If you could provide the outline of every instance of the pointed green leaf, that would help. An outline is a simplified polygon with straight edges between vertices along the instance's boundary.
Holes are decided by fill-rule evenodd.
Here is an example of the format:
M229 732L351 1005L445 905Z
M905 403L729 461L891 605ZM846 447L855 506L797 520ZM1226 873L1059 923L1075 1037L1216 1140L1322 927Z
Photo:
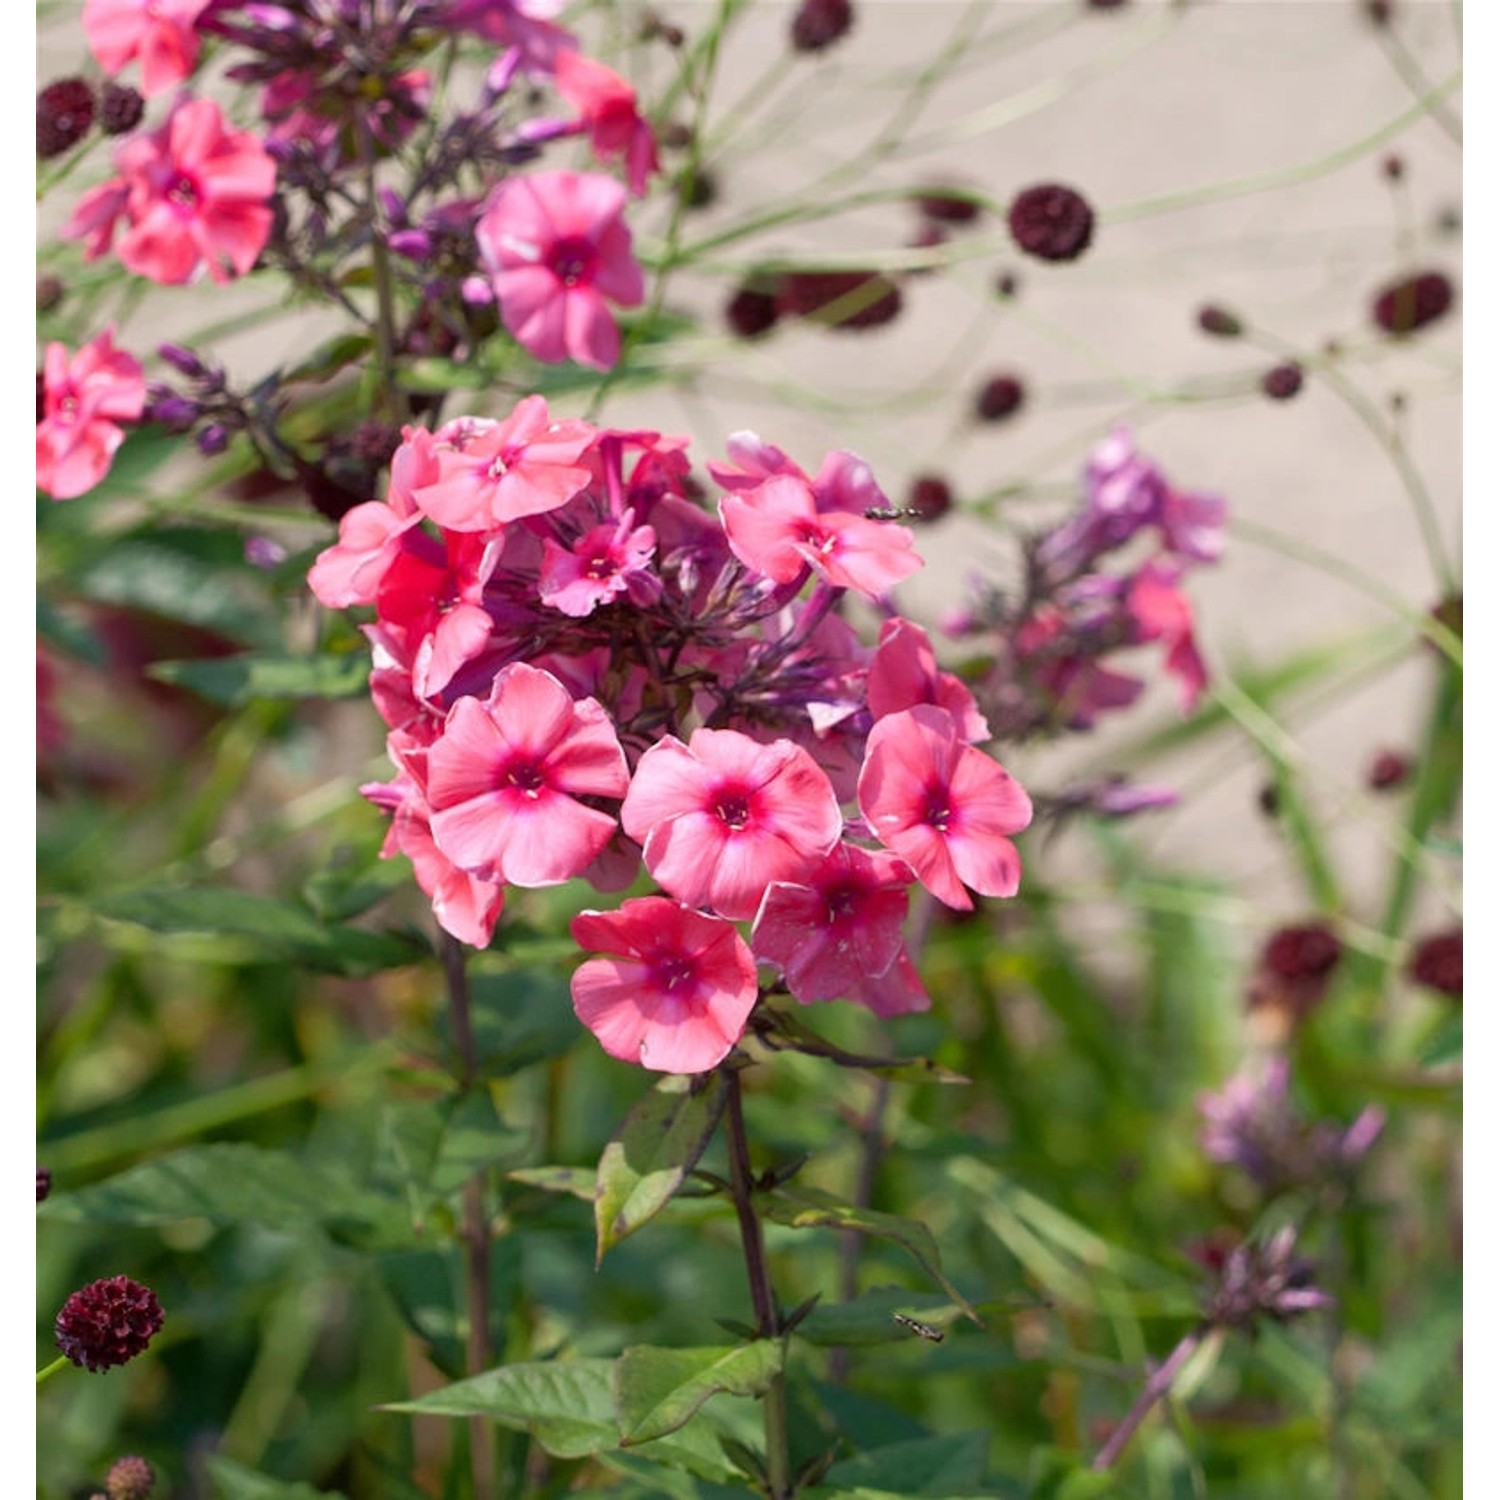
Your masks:
M785 1187L765 1197L763 1211L767 1218L790 1227L822 1227L854 1231L890 1240L906 1248L970 1320L983 1327L976 1313L943 1273L937 1244L926 1225L894 1215L856 1207L841 1202L832 1195L811 1188Z
M545 1166L518 1170L507 1173L507 1179L548 1192L571 1196L590 1203L595 1200L596 1171L591 1168L560 1166Z
M250 653L228 657L157 662L148 668L148 675L160 681L180 686L211 702L223 706L239 706L257 699L335 699L362 696L368 689L371 662L365 654L286 656Z
M950 1496L971 1492L984 1484L990 1434L982 1429L954 1435L915 1439L875 1448L836 1463L829 1470L824 1481L829 1488L868 1487L910 1496Z
M758 1340L745 1346L673 1349L644 1346L627 1347L614 1366L614 1398L622 1445L631 1446L670 1434L685 1424L708 1398L720 1392L751 1397L762 1393L782 1367L785 1347L780 1340Z
M697 1079L674 1075L665 1078L628 1113L617 1134L606 1147L598 1165L595 1204L597 1258L653 1218L674 1195L703 1152L716 1127L725 1103L724 1083L719 1074Z
M474 972L470 977L474 1031L484 1073L492 1077L508 1076L530 1065L562 1055L578 1042L582 1032L573 1009L567 980L559 974L531 968L501 973Z
M894 1320L893 1314L898 1312L943 1330L962 1315L962 1309L939 1296L914 1293L897 1287L879 1287L845 1303L820 1302L796 1330L797 1336L819 1346L861 1347L891 1342L909 1342L917 1336Z

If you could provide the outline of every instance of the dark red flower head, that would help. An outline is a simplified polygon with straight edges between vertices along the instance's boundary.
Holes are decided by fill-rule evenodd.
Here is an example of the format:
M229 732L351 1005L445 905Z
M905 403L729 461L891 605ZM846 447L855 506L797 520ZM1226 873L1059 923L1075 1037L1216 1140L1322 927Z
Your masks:
M1290 981L1325 978L1338 962L1342 952L1340 941L1326 925L1319 923L1283 927L1270 937L1263 952L1263 964L1279 978Z
M1409 779L1412 767L1408 758L1399 752L1383 748L1376 755L1370 765L1367 780L1369 787L1375 791L1383 791L1400 787Z
M1022 191L1013 201L1008 212L1008 224L1014 240L1023 251L1038 258L1051 261L1069 261L1077 258L1091 243L1095 216L1089 204L1076 190L1061 184L1040 184Z
M942 477L933 475L923 475L913 479L906 506L922 521L935 521L950 511L953 501L951 487Z
M812 318L832 328L859 329L880 326L893 320L901 310L901 290L889 277L870 271L807 271L786 273L781 279L777 300L778 311L783 314Z
M101 95L99 120L102 131L107 135L114 136L128 133L138 125L144 112L144 98L138 91L128 86L111 82L105 85Z
M804 0L793 19L791 33L792 45L795 50L806 52L821 51L840 39L851 29L854 18L852 0Z
M1025 388L1020 380L1010 375L997 375L986 381L975 397L975 413L979 419L989 422L999 422L1013 415L1023 405L1025 398Z
M919 211L925 218L947 224L967 224L977 219L982 209L977 202L957 191L933 187L915 199Z
M1416 983L1432 989L1457 1000L1462 1000L1463 942L1461 927L1428 936L1419 943L1412 956L1407 969L1408 976Z
M106 1477L106 1493L109 1500L150 1500L155 1484L156 1476L153 1468L143 1457L128 1455L120 1458L112 1465Z
M92 123L95 109L95 98L90 86L83 78L71 77L52 82L37 94L37 155L44 159L54 157L68 150L86 135Z
M1226 309L1217 305L1209 304L1199 310L1197 317L1198 326L1205 333L1213 337L1226 338L1239 337L1243 332L1243 326L1240 319Z
M75 1365L97 1372L126 1363L144 1351L163 1324L164 1313L153 1291L123 1275L94 1282L71 1294L56 1318L55 1335L59 1348Z
M1304 383L1302 367L1297 362L1289 361L1274 367L1265 373L1260 382L1262 391L1271 399L1282 401L1291 399L1299 393Z
M1453 286L1449 277L1442 272L1428 271L1409 276L1388 285L1377 294L1372 303L1371 314L1376 325L1387 333L1399 336L1413 332L1443 317L1449 310L1453 301Z
M730 300L725 309L726 320L733 332L742 338L752 339L768 332L777 324L779 315L776 297L770 292L748 285L739 289Z

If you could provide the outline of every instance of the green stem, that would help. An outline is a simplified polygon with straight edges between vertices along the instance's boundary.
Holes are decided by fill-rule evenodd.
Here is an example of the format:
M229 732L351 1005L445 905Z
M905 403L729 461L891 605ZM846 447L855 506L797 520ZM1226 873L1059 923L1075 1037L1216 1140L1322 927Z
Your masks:
M407 418L406 399L396 380L395 306L389 258L383 232L375 172L374 146L369 128L362 122L358 131L362 183L370 242L372 268L376 298L376 319L375 328L378 383L375 395L375 409L388 420L399 424Z
M739 1069L724 1069L727 1096L725 1122L729 1158L731 1191L740 1230L758 1336L773 1339L780 1335L780 1323L768 1269L761 1226L753 1205L753 1180L743 1110ZM776 1372L763 1398L766 1445L767 1473L770 1500L788 1500L794 1492L791 1481L784 1373Z
M61 1355L37 1372L35 1383L39 1386L52 1378L62 1370L70 1366L72 1362L66 1355Z

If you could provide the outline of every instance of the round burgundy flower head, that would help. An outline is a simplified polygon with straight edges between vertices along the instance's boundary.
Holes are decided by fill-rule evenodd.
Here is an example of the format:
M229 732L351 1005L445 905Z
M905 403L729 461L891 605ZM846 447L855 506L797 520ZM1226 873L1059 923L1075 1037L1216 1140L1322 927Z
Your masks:
M953 501L951 487L942 477L933 475L922 475L913 480L907 499L907 506L921 521L935 521L947 513L951 508Z
M1039 184L1022 191L1012 202L1008 215L1009 230L1018 246L1028 254L1048 261L1072 261L1088 248L1093 235L1094 215L1091 206L1075 189L1059 184Z
M1259 965L1250 982L1247 998L1252 1012L1281 1040L1325 998L1342 950L1338 937L1323 923L1311 923L1283 928L1271 935L1261 955Z
M1365 0L1364 7L1365 12L1372 25L1383 28L1389 25L1393 14L1394 8L1393 0Z
M748 285L739 289L727 304L725 311L726 320L735 334L744 339L756 338L770 331L778 321L779 315L776 297L770 292Z
M155 1485L156 1477L154 1469L143 1457L128 1455L120 1458L112 1465L106 1477L106 1492L109 1500L150 1500Z
M111 82L105 85L101 95L99 120L102 131L107 135L114 136L124 134L134 129L139 123L144 112L144 100L141 94L133 88Z
M812 318L834 329L861 329L883 325L893 320L901 310L901 290L890 278L876 272L860 271L808 271L786 273L780 280L776 305L781 314Z
M1408 965L1407 974L1415 983L1435 990L1456 1000L1462 1000L1463 943L1461 927L1425 937L1417 946Z
M1201 308L1196 316L1200 330L1211 336L1221 338L1238 338L1243 332L1243 325L1238 317L1221 306L1209 304Z
M1370 764L1367 780L1370 790L1383 791L1400 787L1408 780L1411 772L1411 763L1405 755L1391 749L1381 749Z
M795 50L806 52L819 52L843 37L852 28L854 17L852 0L804 0L793 19L791 33L792 45Z
M1400 181L1405 173L1405 163L1403 157L1395 153L1390 153L1383 158L1381 164L1382 175L1388 180L1394 182Z
M1015 414L1024 403L1025 389L1020 380L1011 375L997 375L986 381L975 397L974 410L979 419L988 422L1000 422Z
M1297 362L1289 361L1274 367L1265 373L1260 382L1263 393L1271 399L1282 401L1291 399L1299 393L1304 383L1302 367Z
M90 86L83 78L71 77L52 82L37 94L37 155L44 159L55 157L68 150L86 135L93 121L95 109L95 98Z
M65 292L65 286L61 279L53 275L46 275L36 278L36 311L45 312L52 310L61 302Z
M36 1169L36 1200L39 1204L49 1196L52 1184L52 1178L50 1170L38 1165Z
M97 1372L126 1363L144 1351L163 1324L164 1313L153 1291L123 1275L94 1282L71 1294L56 1318L55 1335L59 1348L75 1365Z
M1441 271L1427 271L1403 278L1383 288L1374 298L1370 313L1377 326L1387 333L1398 336L1413 332L1443 317L1449 310L1453 301L1453 286L1449 277Z
M1272 934L1263 951L1263 962L1277 977L1286 980L1324 979L1339 961L1343 949L1339 940L1327 926L1320 922L1283 928Z
M981 205L956 190L934 188L926 191L915 200L918 210L925 218L946 224L967 224L977 219L981 211Z

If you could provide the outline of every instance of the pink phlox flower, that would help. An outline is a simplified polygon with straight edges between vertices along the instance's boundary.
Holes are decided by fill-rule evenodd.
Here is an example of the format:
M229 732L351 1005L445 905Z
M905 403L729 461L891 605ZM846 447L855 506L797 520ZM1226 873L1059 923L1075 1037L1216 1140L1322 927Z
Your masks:
M593 152L602 163L623 159L630 191L636 196L643 195L650 175L660 169L653 129L640 113L635 91L625 79L606 66L575 51L563 51L556 59L556 85L562 96L580 112L582 126L588 131Z
M868 510L885 510L891 508L891 502L876 481L872 470L867 462L853 453L837 449L827 455L811 485L819 511L842 511L861 515Z
M754 489L726 494L719 502L720 517L732 551L746 566L779 583L791 583L808 567L836 588L852 588L869 599L881 599L891 588L923 565L915 552L912 534L905 528L843 512L818 513L811 491L800 480L784 475L771 477Z
M931 1008L932 1001L904 944L895 960L882 975L865 978L848 997L882 1018L925 1011Z
M707 467L714 481L724 489L733 492L755 489L767 479L777 476L788 476L800 480L811 490L812 479L779 447L764 441L754 431L742 430L731 434L725 443L730 462L726 463L708 460Z
M577 46L571 33L551 21L564 9L565 0L451 0L443 24L469 30L502 49L516 49L516 65L532 77L545 77L554 73L559 55Z
M965 886L982 895L1006 897L1016 894L1022 868L1010 836L1028 826L1033 812L1027 794L997 762L964 741L955 718L944 709L923 705L881 718L871 730L858 789L858 803L865 820L880 843L905 860L928 890L954 909L969 910L973 904Z
M784 738L764 745L737 731L698 729L686 745L668 735L641 756L620 814L626 833L642 845L647 869L663 888L689 905L710 907L731 920L752 920L767 887L774 881L800 881L832 850L842 832L842 817L829 780L807 752Z
M493 422L466 419L444 425L436 435L436 477L414 488L415 503L443 528L455 531L484 531L519 518L555 510L581 492L591 480L591 469L581 460L597 438L594 428L582 420L552 420L543 396L526 396L503 421Z
M1184 712L1191 712L1207 687L1208 677L1206 666L1196 644L1192 606L1183 592L1177 586L1180 570L1158 560L1144 565L1130 583L1126 605L1135 627L1137 639L1144 642L1161 641L1167 649L1166 669L1178 679L1180 704Z
M596 525L567 549L551 538L544 540L545 555L540 577L540 597L544 603L571 617L581 618L625 594L635 606L646 607L662 595L661 580L648 569L655 550L655 531L649 526L635 527L633 510L627 510L618 522Z
M552 675L517 661L499 672L487 700L463 699L453 706L443 733L428 752L428 791L436 845L459 867L486 878L528 887L555 885L575 877L595 859L616 830L615 818L577 799L586 796L619 798L630 783L625 758L607 713L594 698L576 702Z
M1049 702L1049 719L1076 731L1092 728L1100 714L1132 705L1145 687L1141 679L1107 668L1072 642L1062 613L1052 606L1042 606L1015 631L1013 646L1019 668L1037 684Z
M228 129L218 105L209 100L182 100L157 130L128 139L117 149L114 162L121 177L87 193L62 232L65 238L84 238L86 259L96 259L112 243L116 218L123 213L131 225L118 240L117 252L128 269L162 284L184 284L205 267L216 282L224 283L251 270L269 235L273 218L269 202L275 186L276 163L252 134Z
M758 995L755 964L749 948L730 922L691 910L661 897L627 899L616 912L584 911L573 920L571 932L581 948L607 956L585 961L571 979L575 1012L611 1056L658 1071L683 1074L703 1073L719 1065L740 1038Z
M102 481L125 434L120 424L137 420L145 407L146 388L141 365L132 355L114 346L112 324L72 355L59 341L47 345L43 375L43 417L36 429L36 485L56 500L74 499Z
M621 218L626 199L622 185L602 175L548 170L507 178L492 192L475 231L485 268L489 271L506 328L536 359L555 364L569 358L598 370L611 368L619 358L620 334L605 300L630 308L644 301L644 279L631 251L631 233Z
M86 0L82 21L87 42L101 68L109 75L117 74L133 59L140 58L142 92L149 97L163 92L189 77L196 63L201 43L194 24L212 0Z
M315 596L330 610L374 603L387 571L399 556L402 536L421 522L420 514L401 516L386 503L376 501L355 506L339 520L339 541L321 552L308 572L308 584Z
M943 708L953 715L963 739L972 743L990 739L990 730L972 694L957 676L939 669L929 637L920 625L898 616L884 622L867 680L867 696L870 712L876 720L922 703Z
M890 509L890 501L879 486L868 463L853 453L837 450L826 455L816 477L811 477L778 446L765 442L754 431L744 430L731 434L725 445L731 462L724 464L710 460L707 466L712 477L724 489L734 492L756 489L765 479L782 476L800 480L811 493L817 510L863 514L867 509Z
M841 842L801 883L772 882L756 916L750 944L757 959L778 965L792 995L802 1003L849 998L867 978L878 978L888 970L903 947L902 925L907 913L911 870L899 858L884 852L869 852Z

